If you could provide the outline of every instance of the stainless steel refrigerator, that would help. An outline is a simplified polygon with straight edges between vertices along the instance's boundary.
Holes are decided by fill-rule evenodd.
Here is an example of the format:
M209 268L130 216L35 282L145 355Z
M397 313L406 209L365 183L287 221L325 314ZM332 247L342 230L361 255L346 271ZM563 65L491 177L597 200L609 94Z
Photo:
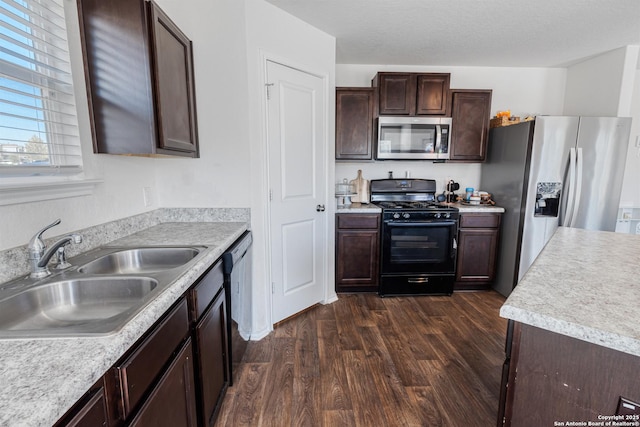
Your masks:
M498 264L494 289L507 297L560 225L595 230L615 231L616 222L632 118L539 116L533 121L490 130L487 160L482 166L480 188L491 193L496 204L505 208L502 221Z

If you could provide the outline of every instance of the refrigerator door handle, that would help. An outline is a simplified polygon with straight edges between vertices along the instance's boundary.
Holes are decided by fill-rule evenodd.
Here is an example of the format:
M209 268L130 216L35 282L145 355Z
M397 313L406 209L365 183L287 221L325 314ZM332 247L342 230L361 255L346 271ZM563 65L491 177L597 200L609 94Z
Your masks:
M573 211L570 226L571 227L575 226L576 218L578 214L580 203L582 189L583 173L583 149L578 146L576 156L576 164L577 168L575 186L575 199L573 207Z
M576 172L576 149L571 147L569 155L568 193L567 202L567 206L565 212L563 223L562 225L566 227L571 227L571 219L573 216L575 198Z

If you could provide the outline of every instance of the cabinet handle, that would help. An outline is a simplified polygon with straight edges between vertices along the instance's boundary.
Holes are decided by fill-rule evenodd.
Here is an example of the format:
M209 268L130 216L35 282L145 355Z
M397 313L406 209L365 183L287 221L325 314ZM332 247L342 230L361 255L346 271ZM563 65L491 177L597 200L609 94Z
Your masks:
M320 212L324 212L325 210L325 206L320 204L316 206L316 211Z

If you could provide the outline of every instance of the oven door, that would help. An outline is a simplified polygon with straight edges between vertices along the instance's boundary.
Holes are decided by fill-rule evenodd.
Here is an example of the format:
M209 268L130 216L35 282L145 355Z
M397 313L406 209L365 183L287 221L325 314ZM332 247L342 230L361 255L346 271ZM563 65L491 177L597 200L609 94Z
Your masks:
M404 222L384 221L383 226L381 274L454 274L457 248L457 220L434 220L421 222Z

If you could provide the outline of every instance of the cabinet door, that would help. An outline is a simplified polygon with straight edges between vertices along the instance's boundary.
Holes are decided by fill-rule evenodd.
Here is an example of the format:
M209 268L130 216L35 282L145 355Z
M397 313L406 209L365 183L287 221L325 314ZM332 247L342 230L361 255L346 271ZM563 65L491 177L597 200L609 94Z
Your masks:
M450 80L450 74L446 73L440 74L436 73L430 74L419 74L417 77L417 92L416 115L448 115L449 92Z
M378 283L379 259L379 232L376 230L338 230L336 238L337 245L336 252L336 291L377 291Z
M359 291L378 291L379 275L380 235L380 214L357 214L336 214L336 291L340 292Z
M215 421L219 404L221 403L227 384L227 367L226 352L227 346L225 293L222 289L195 329L198 375L200 382L199 405L203 419L201 424L205 426L211 426Z
M166 14L153 3L149 2L153 42L152 47L154 66L156 101L156 108L158 120L158 134L159 154L168 149L170 154L180 154L193 157L199 157L198 147L192 50L192 43L169 18Z
M452 120L450 160L481 162L485 160L487 146L492 90L452 90Z
M195 398L193 360L191 340L189 338L186 343L171 364L138 413L129 425L139 427L158 427L162 426L171 427L195 427L197 422Z
M153 154L156 146L156 128L148 34L144 4L140 1L126 0L78 0L78 5L89 109L94 148L95 153L128 154Z
M466 282L472 284L476 283L482 288L486 287L495 277L495 271L496 257L499 229L468 228L468 229L461 228L459 231L457 269L456 274L456 282Z
M379 115L413 115L415 111L416 95L416 82L415 75L408 73L380 73L376 76L379 95Z
M336 160L371 160L373 152L374 100L374 88L336 88Z

